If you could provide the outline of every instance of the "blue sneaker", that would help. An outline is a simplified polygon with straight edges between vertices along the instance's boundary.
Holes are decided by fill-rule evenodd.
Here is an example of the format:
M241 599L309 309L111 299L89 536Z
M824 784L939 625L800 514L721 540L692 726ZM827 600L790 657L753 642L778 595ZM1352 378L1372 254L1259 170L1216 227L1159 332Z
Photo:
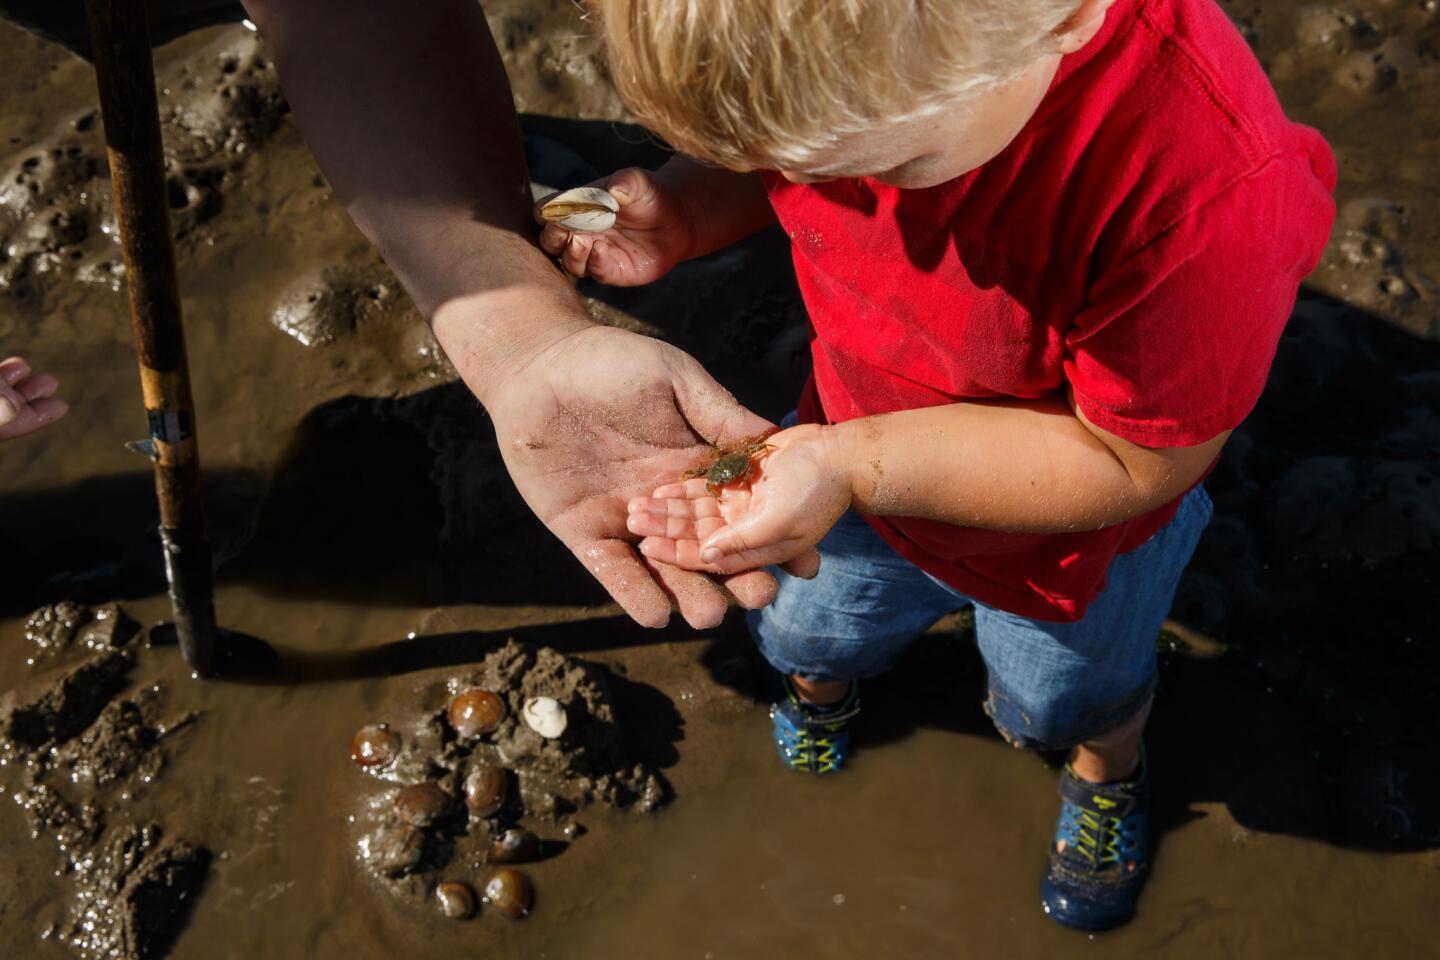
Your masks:
M844 698L836 704L820 706L807 703L799 698L789 677L783 677L781 697L770 709L777 751L782 762L792 770L820 774L838 772L848 757L850 736L847 723L859 714L858 682L853 680Z
M1093 784L1078 778L1067 764L1060 777L1059 788L1062 804L1055 839L1049 854L1047 873L1041 885L1042 905L1047 915L1063 925L1089 931L1107 930L1126 922L1132 915L1148 873L1147 813L1149 794L1148 764L1142 747L1137 779L1126 783Z

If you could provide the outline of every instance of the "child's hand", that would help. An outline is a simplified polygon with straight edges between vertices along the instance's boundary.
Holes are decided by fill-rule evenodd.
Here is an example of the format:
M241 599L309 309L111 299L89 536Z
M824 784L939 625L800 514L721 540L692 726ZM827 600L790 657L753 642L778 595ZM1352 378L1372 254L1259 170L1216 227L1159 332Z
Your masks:
M63 416L69 408L65 402L53 396L59 385L53 376L46 374L33 374L28 363L21 357L11 357L0 362L0 442L29 433Z
M659 174L629 167L588 185L608 190L620 205L614 227L602 233L575 232L548 222L540 234L540 246L548 253L559 258L564 269L573 276L590 278L611 286L633 286L654 282L691 255L695 234L691 214L674 189ZM545 199L535 206L537 221Z
M780 563L793 575L812 578L820 567L815 545L852 503L851 475L845 465L837 462L823 426L811 424L787 429L767 438L771 451L755 455L755 474L748 485L739 483L722 488L719 499L707 492L704 476L657 487L651 498L637 498L629 503L628 530L643 537L639 550L648 558L685 568L715 573L729 573Z

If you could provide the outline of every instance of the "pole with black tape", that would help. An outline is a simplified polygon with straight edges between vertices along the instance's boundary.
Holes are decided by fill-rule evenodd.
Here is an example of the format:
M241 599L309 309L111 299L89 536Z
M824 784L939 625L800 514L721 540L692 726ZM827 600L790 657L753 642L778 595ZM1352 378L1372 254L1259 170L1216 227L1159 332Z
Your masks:
M143 446L154 462L166 572L179 643L186 661L199 676L212 676L216 669L216 627L210 550L206 535L195 421L187 363L170 222L146 0L86 0L117 221L124 261L149 434Z

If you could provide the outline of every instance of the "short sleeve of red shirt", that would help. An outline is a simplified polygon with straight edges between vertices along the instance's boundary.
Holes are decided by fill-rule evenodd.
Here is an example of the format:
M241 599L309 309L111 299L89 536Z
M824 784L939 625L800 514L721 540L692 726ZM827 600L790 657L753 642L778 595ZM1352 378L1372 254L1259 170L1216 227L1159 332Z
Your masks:
M1064 371L1080 408L1094 424L1129 441L1154 448L1196 445L1240 424L1258 400L1300 280L1315 266L1317 234L1324 235L1334 206L1325 184L1311 174L1308 154L1277 157L1185 215L1142 248L1092 281L1088 302L1065 337Z

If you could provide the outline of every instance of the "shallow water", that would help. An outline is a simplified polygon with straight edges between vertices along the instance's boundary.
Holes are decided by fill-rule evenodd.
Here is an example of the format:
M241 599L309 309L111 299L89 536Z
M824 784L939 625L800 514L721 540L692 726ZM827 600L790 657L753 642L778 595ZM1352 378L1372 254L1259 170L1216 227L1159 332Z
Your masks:
M134 811L159 810L176 832L213 843L220 858L174 955L365 960L402 955L444 957L479 949L514 957L748 957L812 953L827 957L1043 956L1087 941L1042 917L1036 891L1039 862L1054 814L1053 771L1033 755L1011 749L994 737L923 727L858 753L846 775L818 781L787 772L773 759L763 708L717 687L699 664L705 640L609 649L599 659L628 664L628 679L665 689L684 721L678 763L668 770L678 798L656 816L582 812L589 831L555 859L528 866L539 890L535 915L517 924L488 911L466 924L444 920L431 906L396 902L360 869L345 819L356 794L372 786L346 757L349 734L427 678L425 670L389 678L269 686L188 682L174 649L157 650L136 684L169 679L173 707L203 709L156 783L136 796ZM1434 854L1378 855L1245 830L1217 803L1198 803L1186 814L1194 819L1164 833L1157 867L1136 922L1094 946L1131 955L1175 957L1437 956L1432 902L1440 883ZM417 612L278 601L231 589L219 596L227 621L244 630L266 625L292 652L354 650L398 639L417 625ZM47 875L58 859L51 842L29 844L16 806L0 806L0 830L19 859L2 885L4 956L66 957L64 948L32 940L64 907ZM14 663L18 623L0 623L0 655ZM612 635L629 632L603 617L580 624ZM141 616L164 612L154 600L132 606ZM874 709L893 707L889 688Z

